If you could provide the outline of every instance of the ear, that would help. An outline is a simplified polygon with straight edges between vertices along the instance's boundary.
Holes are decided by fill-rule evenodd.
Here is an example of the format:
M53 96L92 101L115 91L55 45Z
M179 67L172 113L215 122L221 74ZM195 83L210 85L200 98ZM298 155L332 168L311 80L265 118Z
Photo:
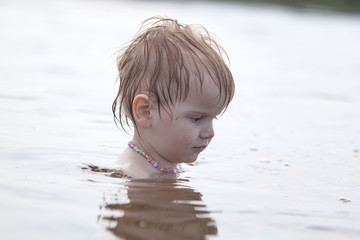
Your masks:
M149 98L147 95L143 94L140 94L136 95L133 101L133 105L132 105L134 117L136 122L139 126L143 128L147 128L151 127L150 114L150 103Z

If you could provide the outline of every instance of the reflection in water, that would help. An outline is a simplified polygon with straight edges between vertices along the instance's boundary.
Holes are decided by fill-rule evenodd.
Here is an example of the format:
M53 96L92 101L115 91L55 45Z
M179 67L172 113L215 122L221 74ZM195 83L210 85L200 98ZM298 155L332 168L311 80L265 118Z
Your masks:
M200 193L185 185L187 180L181 179L144 179L142 180L130 180L124 183L126 188L120 187L113 192L107 192L104 197L104 202L101 208L101 212L99 216L99 223L103 225L109 230L117 236L126 239L204 239L209 235L217 235L217 228L214 221L209 217L209 213L202 201Z

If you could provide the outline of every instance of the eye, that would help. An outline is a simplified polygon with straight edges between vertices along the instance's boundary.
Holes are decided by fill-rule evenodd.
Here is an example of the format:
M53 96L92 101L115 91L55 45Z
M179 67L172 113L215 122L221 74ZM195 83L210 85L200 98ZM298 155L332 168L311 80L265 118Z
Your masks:
M190 118L195 122L199 122L203 117L201 116L198 116Z

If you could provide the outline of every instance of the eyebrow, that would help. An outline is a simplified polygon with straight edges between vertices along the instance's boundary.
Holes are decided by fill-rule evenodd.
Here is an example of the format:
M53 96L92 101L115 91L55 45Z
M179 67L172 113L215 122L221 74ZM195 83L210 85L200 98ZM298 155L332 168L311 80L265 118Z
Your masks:
M202 115L211 115L207 113L208 112L196 111L189 111L186 113L197 115L195 114Z
M215 114L210 114L206 112L198 111L190 111L186 113L196 115L212 116L217 116L221 114L221 112L217 114L213 115Z

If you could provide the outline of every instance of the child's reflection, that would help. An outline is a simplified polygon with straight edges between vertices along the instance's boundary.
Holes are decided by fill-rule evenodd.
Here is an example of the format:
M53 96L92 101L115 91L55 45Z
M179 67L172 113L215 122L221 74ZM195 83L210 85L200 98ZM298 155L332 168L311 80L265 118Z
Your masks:
M118 189L116 193L109 193L105 195L104 204L101 206L102 212L99 217L99 221L105 225L107 229L114 233L117 236L126 239L205 239L207 235L217 235L217 228L214 221L208 217L209 213L202 201L200 193L185 185L186 180L151 180L147 179L145 180L131 180L125 184L125 188ZM127 200L125 193L127 188Z

